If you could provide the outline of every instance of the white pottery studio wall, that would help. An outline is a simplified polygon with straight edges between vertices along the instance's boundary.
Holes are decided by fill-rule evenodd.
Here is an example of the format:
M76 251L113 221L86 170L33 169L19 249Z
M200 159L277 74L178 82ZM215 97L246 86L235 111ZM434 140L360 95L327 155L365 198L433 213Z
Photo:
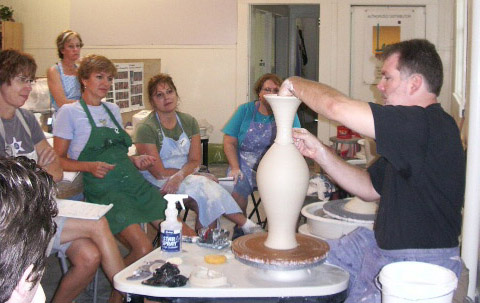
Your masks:
M196 0L171 1L164 0L148 1L108 0L104 1L54 0L37 1L33 0L3 0L5 4L14 7L16 20L24 24L24 50L33 54L39 66L38 76L45 76L46 69L58 60L54 42L58 33L67 28L79 31L85 42L83 54L98 53L114 59L161 59L161 71L170 73L176 82L182 101L179 109L193 114L198 119L205 119L215 127L209 142L222 143L221 129L238 105L247 101L248 81L248 33L250 4L319 4L322 23L320 30L319 79L348 93L349 80L348 69L349 53L350 5L425 5L436 13L428 26L433 27L426 36L436 43L445 63L446 73L445 86L442 92L442 103L445 109L450 110L451 81L450 72L451 67L453 26L453 0L411 0L395 1L365 0L361 1L345 0L334 1L326 0L203 0L200 6ZM319 123L319 136L324 140L333 131L327 122ZM196 20L202 24L187 25L186 20ZM205 21L207 16L216 16L209 22ZM102 20L100 25L94 23L98 20Z

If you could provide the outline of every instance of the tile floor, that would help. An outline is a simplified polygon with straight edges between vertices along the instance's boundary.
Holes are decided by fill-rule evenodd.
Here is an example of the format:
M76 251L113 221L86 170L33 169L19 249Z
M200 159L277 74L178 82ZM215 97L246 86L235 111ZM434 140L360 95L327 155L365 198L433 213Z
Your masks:
M47 302L50 302L54 294L62 275L59 259L55 255L48 257L46 271L41 282L42 286L43 287L47 298ZM109 282L101 270L99 270L98 279L98 289L97 302L102 303L107 302L112 288ZM77 303L88 303L93 302L93 289L87 289L74 301ZM209 171L218 177L224 177L227 165L223 164L214 164L209 166ZM221 222L221 227L230 230L231 234L233 233L233 223L222 217ZM187 224L193 226L195 215L193 212L189 212L187 220ZM263 207L261 205L260 210L261 217L265 218ZM120 249L123 254L127 253L126 249L119 245ZM252 207L252 202L250 200L247 212L248 214Z

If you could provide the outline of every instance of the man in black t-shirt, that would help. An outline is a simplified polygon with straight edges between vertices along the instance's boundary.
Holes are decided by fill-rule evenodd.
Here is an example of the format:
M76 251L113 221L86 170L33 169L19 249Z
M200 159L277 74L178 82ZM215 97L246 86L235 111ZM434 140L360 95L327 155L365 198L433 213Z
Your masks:
M452 270L459 276L461 271L458 242L461 226L461 209L463 205L465 178L465 157L460 138L459 131L453 118L444 112L437 100L443 81L443 73L441 60L433 44L425 40L414 39L387 46L383 53L382 77L377 87L383 96L385 106L354 100L326 85L295 77L284 80L279 95L294 95L324 117L336 121L365 136L376 140L379 159L366 170L360 169L345 162L304 129L294 130L295 143L302 154L315 160L342 188L366 201L380 200L374 231L359 229L338 240L329 241L331 249L327 261L340 266L350 272L349 296L346 302L380 302L381 294L374 284L375 277L385 264L406 260L426 262L441 265Z

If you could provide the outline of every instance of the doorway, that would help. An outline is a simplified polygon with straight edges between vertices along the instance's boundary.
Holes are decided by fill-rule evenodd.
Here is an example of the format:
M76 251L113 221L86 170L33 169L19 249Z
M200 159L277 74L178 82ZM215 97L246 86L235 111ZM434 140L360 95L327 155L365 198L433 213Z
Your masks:
M295 75L318 82L319 58L319 27L320 5L288 5L250 5L250 26L249 87L249 100L255 100L257 97L253 91L255 81L262 75L266 73L274 73L283 79ZM317 127L318 121L316 113L302 103L297 112L301 125L313 134L317 136Z

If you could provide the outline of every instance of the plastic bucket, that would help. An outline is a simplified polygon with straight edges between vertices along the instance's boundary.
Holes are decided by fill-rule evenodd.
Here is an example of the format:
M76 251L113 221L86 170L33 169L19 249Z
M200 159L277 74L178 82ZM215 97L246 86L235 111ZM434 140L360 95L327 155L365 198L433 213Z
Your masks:
M420 262L411 262L398 262L389 264L383 267L377 278L382 294L382 303L400 303L411 302L434 303L451 303L454 291L457 286L457 278L454 272L444 267L432 264Z

